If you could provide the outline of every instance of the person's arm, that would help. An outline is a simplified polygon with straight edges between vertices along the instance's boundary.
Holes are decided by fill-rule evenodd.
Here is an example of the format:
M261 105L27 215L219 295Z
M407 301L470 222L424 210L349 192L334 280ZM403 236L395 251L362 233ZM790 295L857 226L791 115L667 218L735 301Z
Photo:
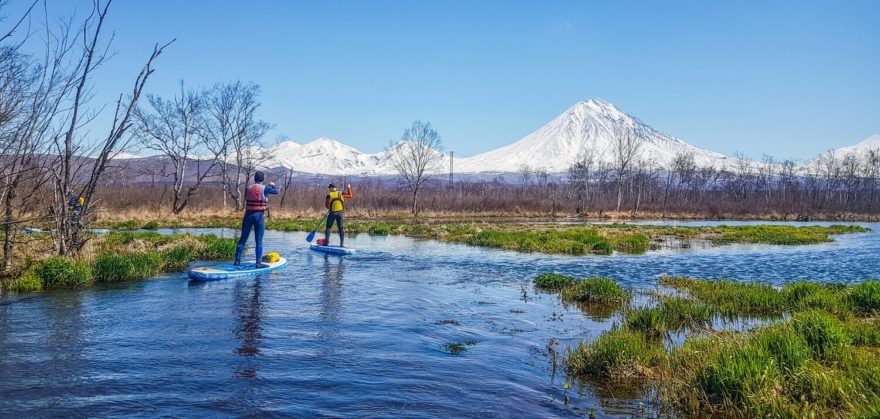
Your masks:
M270 182L269 184L264 187L264 195L266 195L267 199L269 194L278 194L279 192L274 183L275 182Z
M330 198L328 194L325 198L325 209L330 209Z
M349 199L353 198L353 194L351 184L347 185L347 192L343 193L342 195L343 199Z

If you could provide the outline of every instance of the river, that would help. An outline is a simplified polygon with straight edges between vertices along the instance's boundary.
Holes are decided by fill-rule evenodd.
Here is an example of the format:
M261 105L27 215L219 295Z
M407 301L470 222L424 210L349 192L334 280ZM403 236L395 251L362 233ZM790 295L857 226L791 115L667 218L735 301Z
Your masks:
M806 246L737 245L651 252L647 254L578 257L526 254L401 237L358 235L347 240L359 253L345 257L323 255L307 250L304 233L266 232L265 251L278 251L290 261L285 269L263 276L204 283L187 280L184 273L78 290L0 296L0 416L112 415L167 416L483 416L520 417L597 414L629 416L657 410L645 395L598 386L567 384L565 374L553 368L551 347L559 354L580 339L592 339L611 326L616 317L563 306L554 295L535 292L530 281L536 274L552 271L579 276L608 276L633 289L653 288L662 274L766 281L775 284L801 279L855 282L879 276L880 265L880 223L862 223L874 232L836 237L834 243ZM467 352L452 355L443 344L463 342ZM233 235L232 230L186 230ZM707 222L682 222L675 225L703 225Z

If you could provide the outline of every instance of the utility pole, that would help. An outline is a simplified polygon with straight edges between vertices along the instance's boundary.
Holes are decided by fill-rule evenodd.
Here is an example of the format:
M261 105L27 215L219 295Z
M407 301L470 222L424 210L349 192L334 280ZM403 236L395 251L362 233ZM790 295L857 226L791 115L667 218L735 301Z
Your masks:
M450 151L450 157L449 178L449 188L453 187L454 183L453 174L454 173L453 168L454 155L454 151Z

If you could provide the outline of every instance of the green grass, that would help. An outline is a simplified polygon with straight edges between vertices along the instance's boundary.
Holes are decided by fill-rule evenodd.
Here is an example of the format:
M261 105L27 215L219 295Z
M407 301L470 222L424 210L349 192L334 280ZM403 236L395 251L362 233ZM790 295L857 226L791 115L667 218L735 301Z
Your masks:
M640 333L624 330L616 330L603 334L595 340L589 343L581 341L575 350L568 349L564 361L569 374L594 378L642 376L661 363L664 358L663 348L657 343L648 342Z
M847 312L850 310L845 300L847 288L840 284L823 284L807 281L790 283L783 286L781 293L786 309L793 311L800 311L812 309L823 309L835 312Z
M839 321L827 312L818 310L804 313L787 321L763 327L754 331L731 335L718 335L689 338L682 347L671 351L661 393L665 401L688 415L700 416L761 417L823 417L868 411L880 388L880 359L876 350L853 345Z
M767 350L759 345L747 344L739 346L730 346L721 350L714 361L697 372L692 384L693 390L704 396L709 403L717 405L738 405L746 403L750 398L770 387L771 383L777 379L780 373L773 357Z
M618 304L628 301L631 296L631 292L622 288L618 283L611 279L599 277L595 277L576 281L561 288L559 294L563 301L575 303L598 304Z
M91 281L91 271L88 265L84 262L72 260L61 256L53 256L35 266L33 273L41 280L44 289L57 288L76 288L88 285Z
M182 271L187 269L191 261L196 260L196 254L190 247L174 247L163 250L160 257L163 262L162 269L166 271ZM216 258L204 258L210 260L222 260L228 258L222 257Z
M855 319L848 319L845 325L853 345L875 347L880 347L880 319L867 320Z
M800 227L784 225L752 225L748 226L718 226L719 234L711 239L714 242L722 244L727 243L755 243L779 245L801 245L822 243L834 241L830 235L857 233L871 231L866 228L854 225L832 225L828 227L812 226L806 226Z
M648 338L657 338L665 335L667 331L667 320L663 312L659 308L651 307L644 307L630 310L627 314L625 320L625 325L628 330L639 333Z
M535 286L541 289L546 290L557 291L566 286L573 284L577 279L573 277L556 273L545 273L537 276L532 280Z
M832 315L822 310L813 310L795 314L792 320L794 330L798 335L802 336L813 353L813 359L825 362L833 362L840 359L845 349L850 346L850 337L843 323Z
M777 366L782 369L789 372L793 371L802 366L811 359L811 352L809 344L803 336L799 334L788 325L783 325L779 326L772 326L755 332L752 339L753 344L767 351L773 358Z
M629 234L617 238L612 241L612 246L614 249L624 253L641 254L646 253L650 248L650 239L645 234Z
M880 281L873 279L854 286L849 295L850 302L854 310L867 313L875 313L880 311Z
M666 335L667 331L679 331L686 328L697 330L709 327L716 313L715 308L692 300L678 297L663 296L656 307L642 307L629 310L626 314L624 324L628 330L638 332L649 338L658 338Z
M880 281L871 280L855 285L849 285L838 283L819 283L807 281L792 282L778 289L766 284L755 282L743 282L728 280L711 280L677 277L664 277L660 280L662 285L681 291L685 291L694 298L709 305L717 307L719 312L726 315L765 314L777 315L787 312L797 312L820 309L839 315L855 314L861 316L875 314L880 308Z
M156 275L163 271L164 264L163 259L163 255L155 251L149 251L140 253L126 254L102 253L97 257L92 266L93 276L96 282L111 282L142 279L148 278Z
M620 325L592 341L583 341L566 352L565 363L569 374L580 379L646 377L657 390L663 404L682 416L767 417L871 417L880 408L880 319L869 317L877 313L874 297L878 282L873 280L854 285L796 282L777 288L753 282L718 281L669 277L661 279L664 285L684 291L689 295L659 295L656 306L625 309ZM759 326L732 331L716 330L713 321L717 315L748 316L756 313L772 314ZM664 347L661 339L673 330L686 330L688 338L679 346ZM561 288L560 295L579 285L581 280Z
M709 280L675 277L663 277L660 284L679 290L686 290L695 298L705 303L715 306L722 314L773 314L781 312L785 306L781 293L770 285L754 282L741 282L729 280Z
M162 235L155 232L114 232L95 239L95 245L98 255L90 262L55 256L36 263L16 277L7 280L2 284L4 289L26 292L52 288L74 288L86 286L93 282L112 282L150 278L161 273L186 270L191 261L202 260L231 260L235 255L236 239L220 238L214 235L192 235L186 234Z
M658 304L658 310L662 313L667 328L671 330L681 330L685 328L696 329L706 328L710 325L718 310L713 306L685 298L669 296L664 296Z
M193 254L193 260L232 260L235 255L237 244L237 240L233 238L221 238L211 234L207 235L196 236L200 242L204 244L204 248L200 249Z
M1 284L3 289L19 292L28 292L41 291L43 288L43 281L36 273L33 267L27 270L20 275Z
M611 254L613 249L611 243L599 235L598 231L594 229L570 229L561 231L482 231L474 235L463 238L451 238L452 241L461 241L467 244L478 246L497 248L522 252L536 252L575 255L595 254L604 255Z

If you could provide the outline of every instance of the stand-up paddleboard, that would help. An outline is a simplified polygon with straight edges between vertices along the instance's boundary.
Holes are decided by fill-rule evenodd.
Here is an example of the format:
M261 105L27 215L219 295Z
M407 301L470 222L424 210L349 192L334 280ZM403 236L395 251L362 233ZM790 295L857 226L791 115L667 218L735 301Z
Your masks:
M271 263L263 263L269 267L256 269L254 260L244 261L238 266L228 263L194 268L188 271L189 277L193 279L208 281L255 275L283 268L287 264L287 260L282 257L278 261Z
M349 255L355 253L355 249L349 248L348 247L330 246L315 244L311 244L309 249L316 251L333 254L345 255Z

